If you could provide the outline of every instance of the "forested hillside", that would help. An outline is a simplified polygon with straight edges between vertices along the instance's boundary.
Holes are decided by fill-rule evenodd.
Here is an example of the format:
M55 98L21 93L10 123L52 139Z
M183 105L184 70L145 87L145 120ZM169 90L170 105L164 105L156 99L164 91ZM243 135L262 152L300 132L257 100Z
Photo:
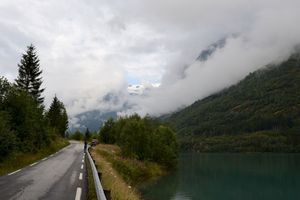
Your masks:
M196 102L190 106L170 116L167 120L176 127L179 135L184 143L192 143L191 148L203 150L203 146L198 144L207 140L205 137L231 135L229 136L238 135L240 138L253 133L259 137L269 137L275 133L289 137L292 135L296 137L300 132L300 55L294 55L278 66L268 66L260 70L250 74L243 80L233 86L218 93ZM285 145L289 145L286 140ZM298 140L293 139L294 143ZM221 141L225 141L224 137Z

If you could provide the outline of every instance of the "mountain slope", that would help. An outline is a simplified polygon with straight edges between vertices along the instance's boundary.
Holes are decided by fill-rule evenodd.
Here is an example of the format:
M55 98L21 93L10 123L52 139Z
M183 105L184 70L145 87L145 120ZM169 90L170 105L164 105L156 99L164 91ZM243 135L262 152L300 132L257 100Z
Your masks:
M180 137L189 136L209 136L232 135L237 135L262 131L275 131L285 133L300 133L300 55L294 55L278 66L269 66L263 69L250 74L243 80L233 86L218 93L196 102L190 106L170 116L167 120L176 127Z
M202 50L200 54L197 58L196 60L202 62L204 62L208 60L210 56L212 56L218 49L222 49L225 46L227 38L225 38L227 37L223 38L214 43L213 43L206 48L207 49Z
M117 112L112 111L110 112L103 112L96 110L91 110L93 111L89 111L76 115L76 126L73 125L70 129L70 132L75 132L76 130L85 131L87 127L91 131L98 131L102 126L105 122L107 120L110 118L116 118L117 116Z

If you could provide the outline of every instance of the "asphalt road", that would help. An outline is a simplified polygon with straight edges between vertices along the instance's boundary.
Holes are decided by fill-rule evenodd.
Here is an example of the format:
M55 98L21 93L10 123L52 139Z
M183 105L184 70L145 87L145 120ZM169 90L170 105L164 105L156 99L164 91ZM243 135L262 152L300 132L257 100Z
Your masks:
M69 146L58 152L46 158L21 169L20 171L13 172L7 175L0 177L0 200L37 200L39 199L44 200L86 200L86 166L84 162L84 153L83 149L84 147L82 143L72 142Z

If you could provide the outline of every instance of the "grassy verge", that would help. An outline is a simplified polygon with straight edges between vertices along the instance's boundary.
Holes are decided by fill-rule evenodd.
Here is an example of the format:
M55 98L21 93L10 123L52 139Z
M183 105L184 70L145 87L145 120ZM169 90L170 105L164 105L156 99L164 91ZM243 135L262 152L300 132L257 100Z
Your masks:
M209 136L195 136L191 137L181 138L180 142L182 150L189 150L203 152L280 152L293 153L300 152L300 134L285 134L278 132L264 131L253 133L250 134L236 135Z
M87 174L88 179L87 182L88 187L87 196L87 200L97 200L97 197L95 187L93 176L92 169L87 156L86 155L85 159Z
M101 182L103 185L104 189L108 189L112 191L111 192L112 199L117 200L135 200L142 199L137 189L139 185L148 181L156 179L161 176L165 174L165 170L157 164L148 162L141 162L136 160L130 159L125 159L120 156L120 150L117 146L111 145L106 145L100 144L95 147L92 152L92 155L96 162L102 174L102 178Z
M70 143L66 140L60 140L62 139L52 142L50 146L42 149L36 153L15 153L11 155L6 159L2 162L0 164L0 176L1 176L24 167L41 159L48 156L49 155L54 153L66 146Z

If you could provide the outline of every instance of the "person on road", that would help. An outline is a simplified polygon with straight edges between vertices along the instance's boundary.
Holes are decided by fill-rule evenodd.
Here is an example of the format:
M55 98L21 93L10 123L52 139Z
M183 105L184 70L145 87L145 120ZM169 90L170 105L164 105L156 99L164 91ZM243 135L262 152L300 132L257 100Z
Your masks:
M87 147L87 141L85 139L84 146L84 151L86 151Z

